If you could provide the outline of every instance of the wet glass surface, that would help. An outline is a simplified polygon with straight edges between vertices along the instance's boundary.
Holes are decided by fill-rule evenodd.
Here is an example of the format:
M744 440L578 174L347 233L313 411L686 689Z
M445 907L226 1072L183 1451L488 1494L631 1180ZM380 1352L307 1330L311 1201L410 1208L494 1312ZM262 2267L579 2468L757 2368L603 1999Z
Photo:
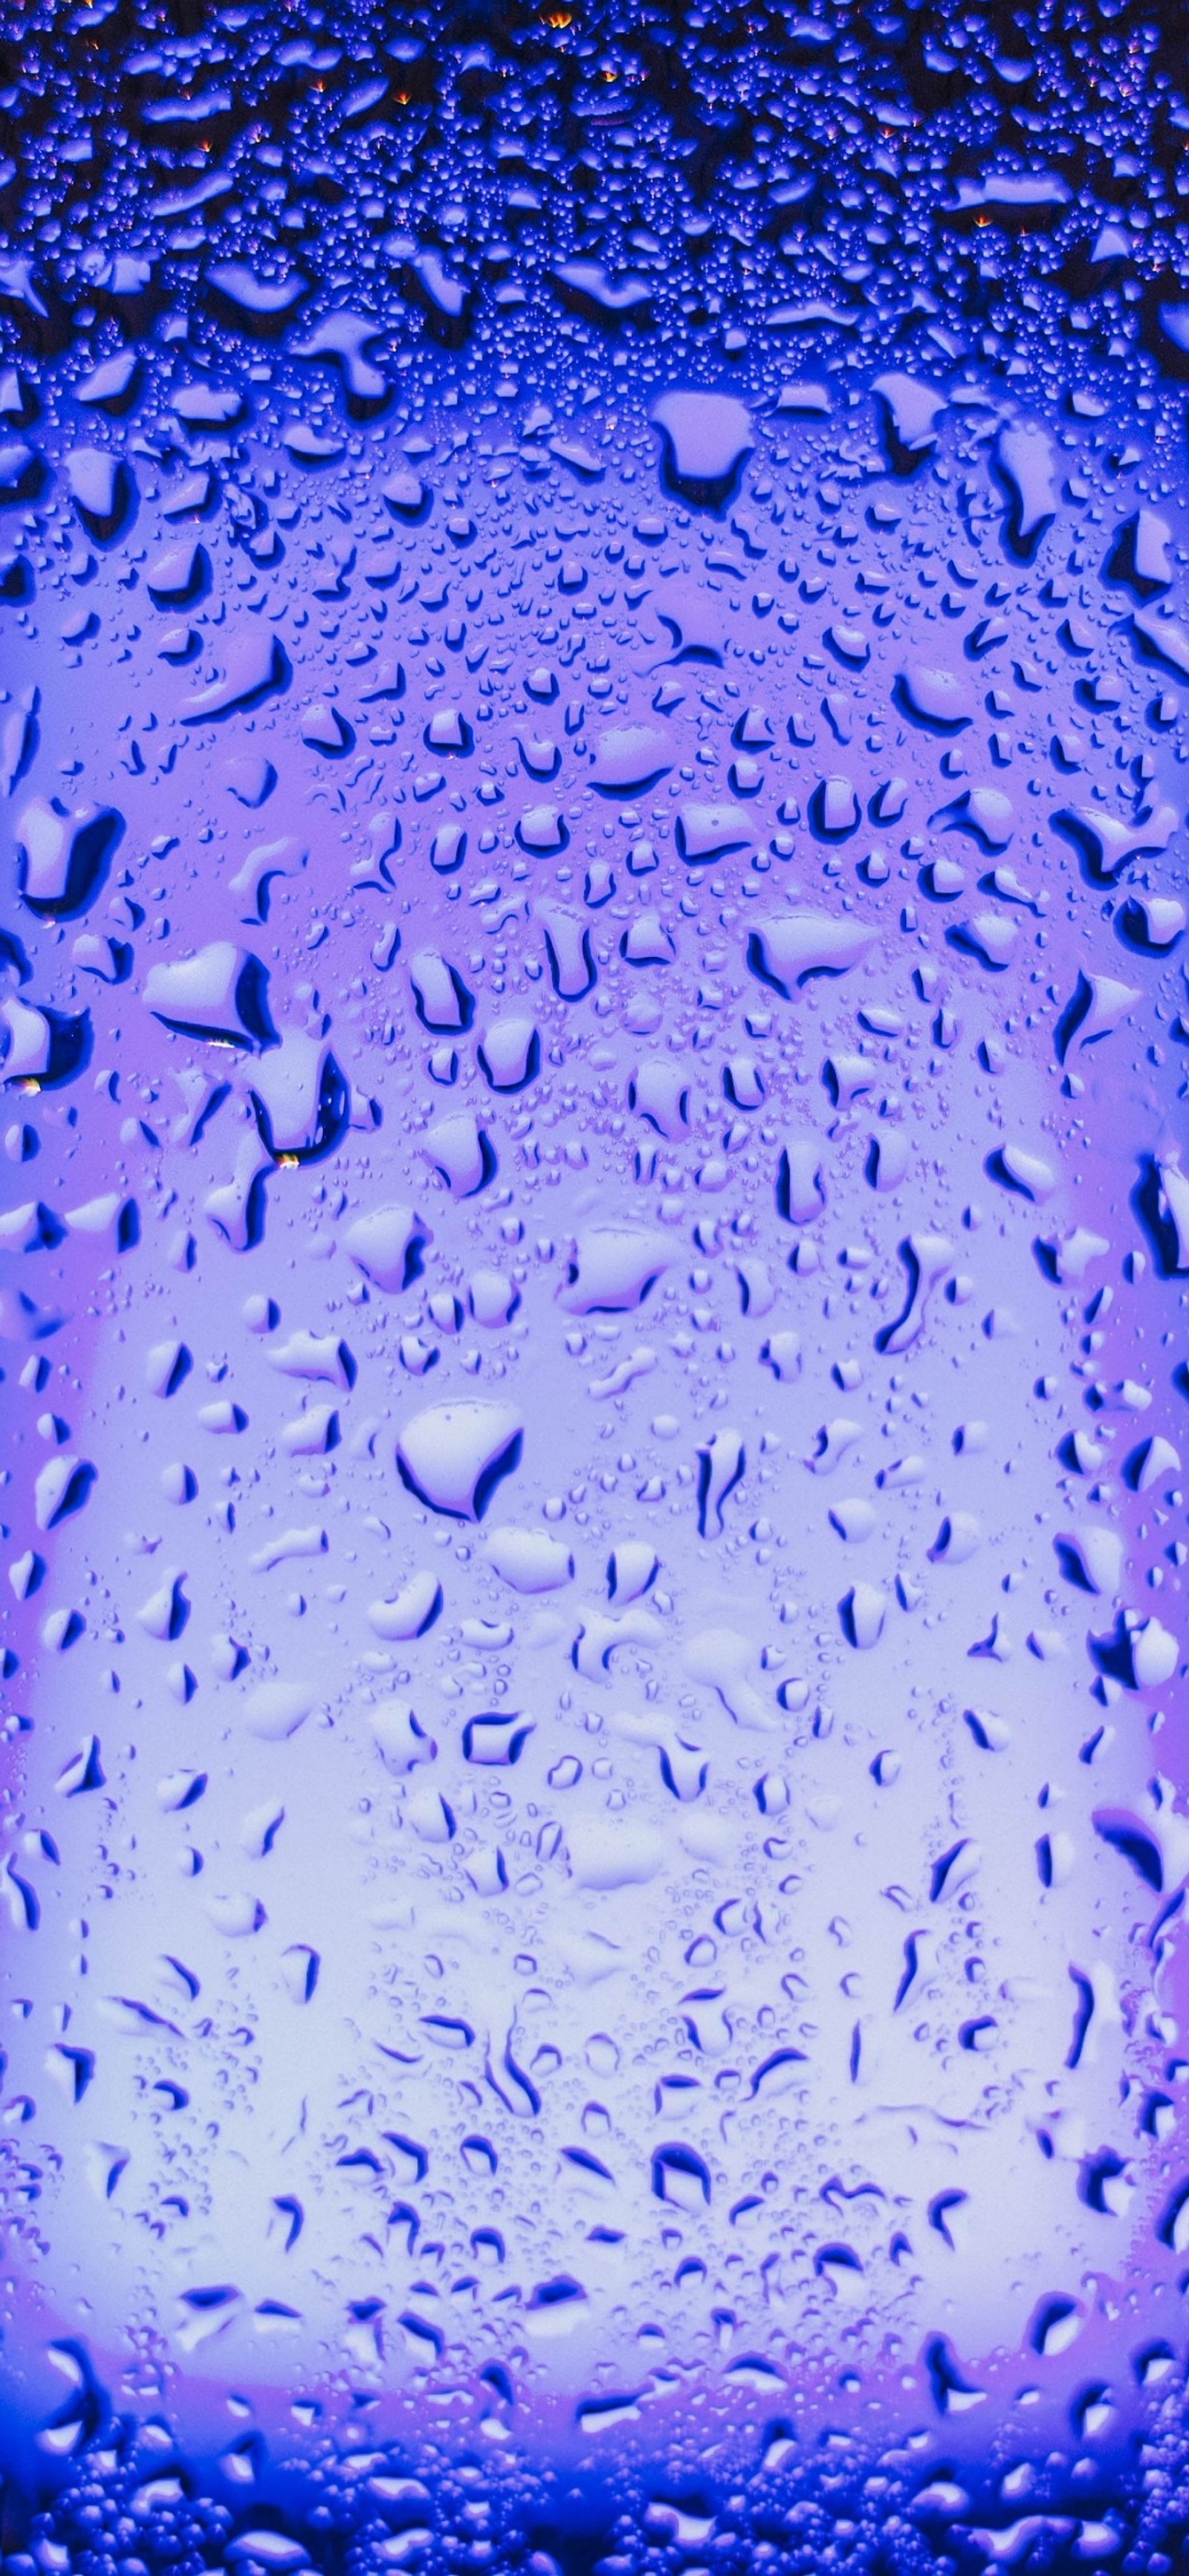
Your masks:
M1189 101L1181 26L1146 9L472 13L100 6L28 18L0 59L0 667L4 1686L1 2446L6 2576L488 2568L544 2575L1103 2566L1164 2576L1184 2561L1189 2171L1183 2135L1187 1286L1185 854Z

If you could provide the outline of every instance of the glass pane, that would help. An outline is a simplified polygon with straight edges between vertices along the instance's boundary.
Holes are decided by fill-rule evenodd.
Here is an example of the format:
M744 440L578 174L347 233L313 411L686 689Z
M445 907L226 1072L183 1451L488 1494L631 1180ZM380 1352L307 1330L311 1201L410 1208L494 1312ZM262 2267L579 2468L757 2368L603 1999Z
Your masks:
M766 13L135 8L97 0L6 39L0 575L6 804L0 1304L6 1543L2 2435L7 2576L320 2568L667 2571L1180 2566L1189 2188L1183 2150L1185 1369L1184 356L1184 47L1143 9Z

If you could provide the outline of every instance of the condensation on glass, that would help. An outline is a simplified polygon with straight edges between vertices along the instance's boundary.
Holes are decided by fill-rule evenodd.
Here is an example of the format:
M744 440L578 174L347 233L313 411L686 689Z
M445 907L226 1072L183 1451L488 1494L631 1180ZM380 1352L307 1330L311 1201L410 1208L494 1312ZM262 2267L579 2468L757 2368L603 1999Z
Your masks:
M168 2565L614 2571L1180 2564L1189 2185L1181 2132L1185 1814L1185 684L1183 68L1141 10L1072 12L1060 44L1023 13L642 19L558 9L504 23L93 7L8 46L0 457L4 822L1 1288L5 1552L3 2437L8 2576L138 2576Z

